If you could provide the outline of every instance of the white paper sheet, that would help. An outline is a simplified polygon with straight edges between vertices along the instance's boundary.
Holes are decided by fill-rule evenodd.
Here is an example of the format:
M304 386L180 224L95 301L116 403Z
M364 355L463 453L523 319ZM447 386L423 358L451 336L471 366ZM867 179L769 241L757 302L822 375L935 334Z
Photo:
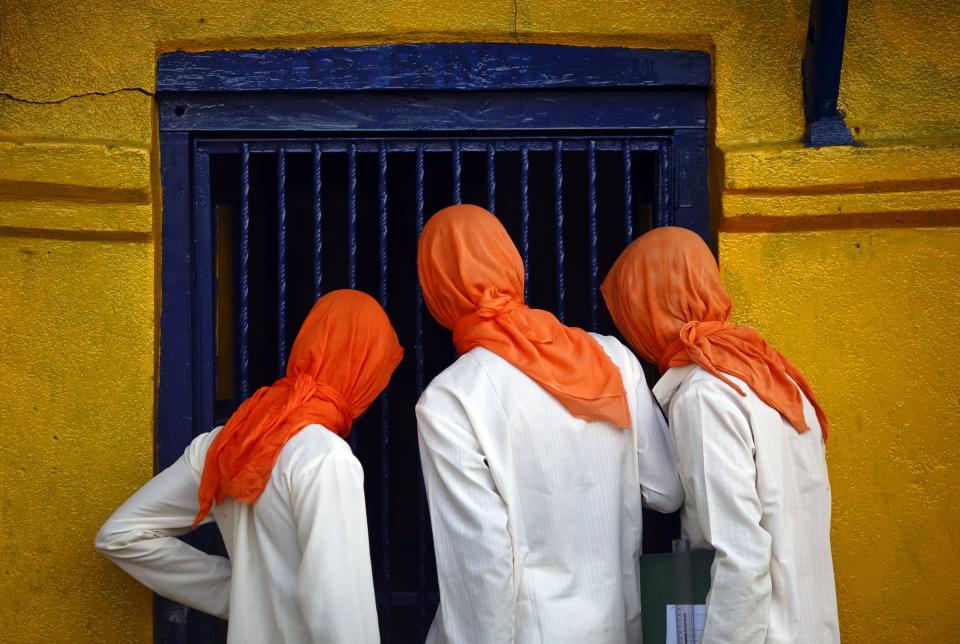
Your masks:
M701 639L704 626L706 610L704 604L685 604L681 605L666 605L666 644L699 644Z

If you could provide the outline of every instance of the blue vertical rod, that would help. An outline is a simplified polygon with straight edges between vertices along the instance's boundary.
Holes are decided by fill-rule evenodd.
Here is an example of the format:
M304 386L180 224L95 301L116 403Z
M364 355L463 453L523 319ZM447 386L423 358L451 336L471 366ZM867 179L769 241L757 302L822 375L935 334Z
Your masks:
M314 143L313 148L313 202L314 236L313 240L314 260L314 300L318 299L322 293L322 182L321 173L322 151L320 143Z
M558 318L562 323L565 318L565 290L564 247L564 234L563 227L564 219L562 190L563 186L563 169L562 162L563 144L561 139L554 142L554 159L555 221L556 289L557 301L556 305Z
M655 216L654 226L663 226L672 225L673 221L670 202L671 176L670 151L669 147L665 144L660 144L658 148L657 197L657 206Z
M239 309L240 397L244 401L249 395L249 267L250 245L250 157L249 144L243 143L241 151L241 175L240 226Z
M590 318L590 330L596 333L597 327L598 299L598 249L597 190L596 142L592 140L588 142L587 153L588 174L589 240L589 265L590 271L589 280L591 313Z
M491 213L495 213L495 196L496 190L495 167L495 146L489 143L486 147L487 175L487 208Z
M351 289L356 288L357 276L357 160L357 144L351 144L348 149L348 285ZM358 440L356 432L350 432L348 441L353 451L357 451Z
M418 544L417 563L418 576L419 642L426 638L427 619L425 597L426 588L427 542L427 506L422 471L422 467L418 467ZM419 281L417 279L416 292L415 338L415 382L418 398L425 385L425 363L423 333L424 301ZM416 147L416 191L415 195L416 207L415 221L418 241L424 225L424 148L422 143L418 143Z
M522 145L520 149L521 157L521 179L520 183L521 201L521 254L524 265L524 301L526 302L528 294L529 266L529 150L527 145Z
M348 151L348 276L348 286L352 289L356 288L357 278L357 232L356 228L357 222L357 144L350 144Z
M453 174L453 201L456 205L461 203L461 147L459 139L453 142L452 154Z
M286 186L286 149L281 146L278 152L277 170L278 176L278 193L277 197L278 217L277 242L278 254L277 263L278 281L277 320L278 324L277 343L279 377L284 377L286 369L286 198L285 194Z
M415 341L416 383L418 393L422 392L424 385L423 311L424 305L422 291L418 279L416 287L416 299L417 303ZM425 221L424 212L424 203L425 199L424 180L425 169L424 148L422 144L417 144L416 151L416 191L415 195L416 207L415 221L418 241L422 231Z
M389 435L390 422L389 409L389 389L380 395L381 419L380 427L381 449L381 522L382 530L381 539L382 557L381 555L385 618L388 624L391 607L391 591L390 530L390 468ZM388 160L385 142L381 141L378 148L379 179L379 302L386 312L388 303L388 218L387 167ZM381 635L384 644L390 644L390 630L385 628Z
M633 197L632 174L632 154L629 141L625 140L622 144L624 180L624 223L625 243L628 244L632 241L634 236L633 225Z

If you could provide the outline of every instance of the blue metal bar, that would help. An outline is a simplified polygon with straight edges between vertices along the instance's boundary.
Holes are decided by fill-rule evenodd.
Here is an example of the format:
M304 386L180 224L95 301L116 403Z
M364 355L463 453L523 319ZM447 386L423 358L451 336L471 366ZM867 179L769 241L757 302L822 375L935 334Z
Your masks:
M521 158L521 179L520 183L521 199L521 254L524 266L524 301L526 301L528 294L529 267L529 152L527 146L521 146L520 152Z
M356 235L357 213L357 148L356 144L351 144L348 149L348 266L349 288L356 288L357 272L357 239Z
M461 194L461 148L459 140L453 141L452 153L453 175L453 203L458 204L462 203Z
M278 154L277 168L278 176L278 228L277 232L278 256L278 291L277 312L278 330L277 337L278 367L279 377L284 377L286 369L286 231L286 149L281 147Z
M313 143L313 202L314 236L313 242L314 252L314 301L322 295L322 243L323 239L322 232L322 176L321 172L322 150L320 143Z
M490 212L495 213L495 196L496 190L495 167L495 147L493 143L486 145L487 175L487 208Z
M160 56L157 67L157 88L159 92L218 92L347 90L511 90L537 88L706 87L710 85L710 57L707 52L599 47L577 47L541 44L474 43L419 43L353 47L316 48L297 50L261 50L165 53Z
M195 367L197 394L197 424L195 428L197 432L206 432L212 430L215 392L215 333L213 279L214 269L213 246L213 213L210 190L210 159L208 153L194 152L194 197L193 226L195 261L195 294L196 326L194 340L197 359Z
M379 139L359 137L348 140L333 138L282 139L250 137L232 140L228 138L208 139L197 139L198 150L210 153L238 153L243 145L247 145L252 153L276 153L282 144L289 153L311 153L315 143L322 143L324 152L347 153L352 145L361 153L377 153L380 145ZM485 153L491 145L496 152L517 152L524 145L532 152L551 152L555 148L552 139L523 137L502 137L492 142L488 139L457 139L461 152ZM455 144L451 139L391 139L384 142L388 152L413 152L421 145L427 153L438 152L452 152ZM620 137L572 137L564 137L564 150L568 152L585 151L590 141L594 141L598 151L621 152L624 140ZM656 152L669 137L661 135L654 135L638 139L628 139L630 150Z
M381 523L383 527L381 539L382 588L386 598L383 608L385 621L389 622L391 609L390 594L391 582L390 537L390 474L389 431L390 427L389 404L389 389L380 396L381 419L380 428L381 450ZM382 143L378 152L379 176L379 303L386 311L388 303L388 217L387 168L388 161L386 146ZM384 629L380 636L385 644L390 642L390 629Z
M163 139L161 147L161 169L164 192L164 221L162 231L161 264L161 280L163 287L163 306L160 311L162 332L159 337L161 355L158 391L156 450L157 464L163 470L178 460L194 436L193 400L195 395L192 345L194 334L193 298L194 294L194 274L189 259L192 255L193 233L192 229L191 156L189 136L176 134Z
M379 238L380 246L379 251L380 267L379 299L382 307L386 308L387 302L387 281L388 261L387 238L388 233L387 208L388 203L387 184L387 151L385 146L381 145L378 155L379 171Z
M416 383L418 394L424 389L424 358L423 335L423 311L424 305L422 292L419 281L417 279L416 290L416 299L417 303L416 318L415 343ZM425 163L423 146L419 146L416 150L416 192L415 196L416 206L416 228L418 241L422 231L425 219L424 214L424 185Z
M590 278L589 282L591 314L590 319L590 330L596 332L597 328L598 298L598 233L597 210L597 174L595 145L592 140L588 146L587 156L588 168L588 199L589 215L588 219L589 231L589 258Z
M563 222L564 218L562 190L563 186L563 175L562 158L564 142L558 139L554 144L554 178L555 200L555 215L556 273L557 317L562 323L565 318L565 306L564 241Z
M802 62L802 75L806 130L804 141L806 145L815 147L835 145L850 145L854 143L851 132L837 108L840 85L848 6L848 0L811 0L805 53Z
M418 502L417 506L418 518L418 542L417 563L418 576L419 642L426 638L427 616L425 598L426 587L427 541L427 530L426 525L428 512L421 465L419 467L419 451L418 454ZM425 363L423 335L424 302L419 280L417 280L416 289L415 338L415 381L418 398L422 392L425 384ZM417 236L418 240L424 225L424 148L422 144L416 147L416 211L415 218Z
M191 263L193 236L192 224L191 163L190 137L186 132L160 136L160 155L163 192L163 219L160 268L162 272L163 304L161 311L160 355L158 391L156 449L157 466L164 470L178 460L194 437L194 399L196 395L193 364L194 317L193 313L194 273ZM188 614L185 607L154 594L153 607L153 625L156 641L186 642L190 634Z
M356 145L351 144L348 149L348 284L350 289L356 288L357 276L357 162L356 156L357 152ZM357 451L357 436L356 432L350 432L348 441L353 451Z
M633 225L633 197L632 174L632 152L630 146L629 140L625 140L622 144L624 183L624 223L625 243L628 244L632 241L634 236Z
M240 398L244 401L250 394L249 378L249 298L250 212L249 194L250 190L250 153L248 144L243 144L241 155L240 245L239 287L239 338L240 370Z
M670 146L664 143L659 146L658 152L657 181L657 206L655 216L654 227L673 225L673 215L670 202L670 194L672 182L670 156Z
M639 129L669 134L683 128L706 128L709 115L705 93L670 89L648 92L609 90L591 93L589 109L584 109L583 93L545 90L516 92L453 92L445 93L405 92L399 95L364 91L335 93L309 91L278 95L273 92L242 92L212 96L201 94L158 98L158 118L161 131L225 132L262 131L297 133L337 130L375 138L389 132L409 136L410 132L454 132L468 136L482 123L484 130L523 132L604 130L608 132Z

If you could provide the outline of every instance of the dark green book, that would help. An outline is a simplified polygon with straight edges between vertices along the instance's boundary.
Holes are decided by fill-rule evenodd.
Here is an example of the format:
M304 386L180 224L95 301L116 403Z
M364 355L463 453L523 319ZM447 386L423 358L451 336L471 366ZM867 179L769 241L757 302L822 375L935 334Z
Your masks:
M695 610L687 607L705 604L710 585L711 566L714 558L714 550L683 550L683 545L675 543L675 550L681 550L671 553L644 555L640 559L641 599L643 644L665 644L669 630L677 635L671 642L679 644L694 644L692 622ZM675 620L672 629L668 623L668 605L680 607L670 611L670 617ZM691 624L689 629L684 628L685 623Z

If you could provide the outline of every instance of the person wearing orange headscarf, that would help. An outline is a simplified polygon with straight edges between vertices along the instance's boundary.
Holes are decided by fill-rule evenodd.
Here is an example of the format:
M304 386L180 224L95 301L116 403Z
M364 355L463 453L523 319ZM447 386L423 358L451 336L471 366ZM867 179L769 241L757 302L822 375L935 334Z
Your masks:
M478 206L460 205L441 210L428 221L419 240L418 269L424 300L436 321L453 332L453 342L461 356L429 385L416 406L420 451L434 537L441 603L427 642L532 642L609 644L640 641L640 605L636 559L641 549L642 505L670 513L682 503L682 492L667 429L658 412L638 361L617 340L562 325L552 314L524 304L524 265L509 235L495 216Z
M318 299L300 329L290 355L285 376L244 401L224 426L196 437L179 460L152 479L113 514L96 536L96 547L120 567L160 595L227 620L229 643L379 642L379 635L369 551L361 466L346 442L352 423L385 388L403 353L387 316L375 300L359 291L339 290ZM176 538L197 525L216 521L230 559L203 553Z
M667 413L676 448L686 498L681 516L683 534L695 547L715 549L702 644L757 643L827 644L840 641L830 541L831 496L825 460L825 443L830 426L803 374L752 329L729 322L733 303L723 288L717 264L707 245L694 233L683 228L665 227L652 230L633 242L618 259L600 288L616 326L643 358L659 366L662 376L653 391Z

